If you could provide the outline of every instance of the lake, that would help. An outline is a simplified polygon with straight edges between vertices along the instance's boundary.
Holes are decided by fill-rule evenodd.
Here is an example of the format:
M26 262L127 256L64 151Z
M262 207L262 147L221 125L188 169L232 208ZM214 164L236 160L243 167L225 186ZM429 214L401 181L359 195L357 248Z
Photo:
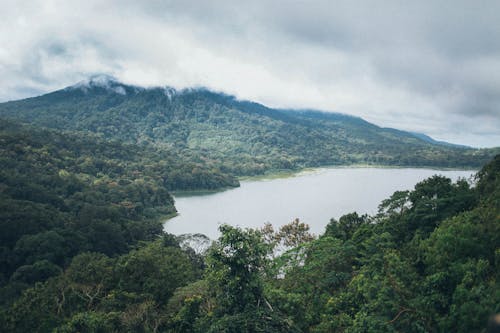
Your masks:
M321 168L296 174L290 177L241 181L241 187L214 193L187 193L174 195L176 208L180 214L164 224L165 231L178 235L188 233L202 233L213 239L218 238L218 226L222 223L243 227L260 228L268 221L276 228L297 218L310 225L312 233L321 234L331 218L338 218L347 213L355 211L361 214L375 214L381 201L396 191L413 189L415 184L435 174L443 175L454 180L471 177L476 171L441 170L406 168Z

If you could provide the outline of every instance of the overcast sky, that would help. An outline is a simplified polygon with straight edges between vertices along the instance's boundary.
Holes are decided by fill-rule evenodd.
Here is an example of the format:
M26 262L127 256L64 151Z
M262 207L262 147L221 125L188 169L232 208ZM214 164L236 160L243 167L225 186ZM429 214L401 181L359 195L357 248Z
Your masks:
M230 1L180 1L131 0L103 1L0 0L0 102L37 95L67 86L96 73L111 74L123 82L145 86L166 85L176 87L203 86L275 107L314 108L356 115L382 126L426 133L437 139L480 147L500 146L500 1Z

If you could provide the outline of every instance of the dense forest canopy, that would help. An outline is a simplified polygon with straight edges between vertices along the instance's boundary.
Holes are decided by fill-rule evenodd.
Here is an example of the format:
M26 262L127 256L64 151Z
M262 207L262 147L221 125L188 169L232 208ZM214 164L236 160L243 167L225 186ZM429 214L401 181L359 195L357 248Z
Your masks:
M239 185L234 177L223 174L213 166L186 155L179 155L171 152L110 142L86 134L61 134L53 131L36 129L3 120L0 124L0 187L0 261L2 285L11 280L19 288L56 274L67 265L75 254L92 251L112 256L127 252L136 242L156 239L161 232L164 218L175 213L174 202L169 190L210 189Z
M473 185L462 179L454 183L445 177L435 176L418 183L412 191L397 192L382 202L377 215L369 216L352 213L331 221L322 235L313 238L306 225L297 220L275 231L268 225L259 230L222 226L220 238L205 251L194 251L191 246L198 240L207 241L201 235L178 237L163 232L158 217L175 212L169 190L181 188L206 188L235 185L235 180L202 159L194 166L192 160L153 146L147 148L107 141L88 134L54 132L3 121L1 129L1 228L0 331L8 332L479 332L485 328L489 316L500 311L500 154L480 170ZM200 169L201 178L191 177L193 169Z

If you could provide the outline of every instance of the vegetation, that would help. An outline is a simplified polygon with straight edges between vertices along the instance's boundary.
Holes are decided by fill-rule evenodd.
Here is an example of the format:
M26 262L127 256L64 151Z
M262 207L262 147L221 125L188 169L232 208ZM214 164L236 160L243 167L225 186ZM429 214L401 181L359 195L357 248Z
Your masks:
M256 103L237 101L233 97L200 89L177 91L167 88L147 89L124 85L113 80L101 81L88 82L38 97L0 104L0 116L49 128L94 133L104 138L176 151L178 156L187 156L194 154L206 162L217 166L224 172L239 176L260 174L278 170L295 170L300 168L333 165L371 164L408 166L471 167L480 168L500 150L478 149L442 144L422 135L378 127L359 118L338 114L309 111L271 109Z
M500 154L478 173L475 187L463 180L453 183L445 177L434 176L416 185L413 191L397 192L382 202L377 216L360 216L353 212L330 222L323 235L315 238L309 234L307 225L297 220L275 232L268 224L262 230L242 229L225 225L220 227L221 237L205 252L197 253L181 238L162 233L149 210L173 211L171 198L150 174L155 167L145 168L139 177L146 177L141 186L152 189L141 199L142 209L117 205L122 199L112 188L131 185L120 181L139 166L133 163L153 152L136 155L118 175L102 166L100 173L78 171L71 152L79 146L78 158L87 158L82 140L94 140L94 158L112 161L118 152L124 161L131 147L111 144L88 137L68 136L47 132L27 132L10 125L2 134L2 212L2 304L0 314L0 330L6 332L386 332L479 332L486 327L489 315L500 312ZM55 141L66 146L49 149ZM126 196L134 198L132 186ZM101 143L108 149L97 149ZM66 170L53 173L48 170Z
M130 247L140 241L156 239L162 231L162 218L175 213L174 202L168 191L183 189L209 189L237 185L237 180L201 163L185 162L177 156L166 152L109 142L86 135L64 134L24 127L8 121L1 121L0 126L0 229L0 282L3 286L10 280L10 287L4 290L2 300L6 301L31 284L59 274L70 262L72 257L82 252L91 251L113 256L126 253Z
M221 237L207 247L208 239L200 234L177 237L163 232L160 219L176 213L170 190L209 190L239 185L234 175L252 175L274 170L333 164L372 163L392 165L470 167L486 161L495 152L441 144L415 134L380 128L354 117L316 112L276 110L203 90L142 89L113 82L90 82L32 99L0 104L0 149L0 332L421 332L482 332L490 315L500 311L500 154L478 171L475 184L434 176L416 185L414 190L397 192L381 203L377 216L349 214L330 222L324 233L317 238L310 234L308 226L296 220L276 231L269 224L258 230L221 226Z

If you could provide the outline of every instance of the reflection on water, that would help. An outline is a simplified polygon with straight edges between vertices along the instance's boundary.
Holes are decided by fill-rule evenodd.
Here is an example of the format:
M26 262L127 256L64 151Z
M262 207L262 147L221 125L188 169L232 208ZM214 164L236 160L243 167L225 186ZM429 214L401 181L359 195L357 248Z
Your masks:
M219 192L195 192L174 194L179 215L165 223L165 231L176 234L202 233L214 239L218 236L218 224L225 223L246 227L259 228L270 221L276 228L297 218L310 225L313 233L321 234L331 218L338 218L344 214L351 212L374 214L380 202L398 190L412 189L416 183L435 174L443 175L455 180L460 177L469 178L475 171L447 171L425 169L353 168L325 168L304 172L292 177L242 181L241 187Z

